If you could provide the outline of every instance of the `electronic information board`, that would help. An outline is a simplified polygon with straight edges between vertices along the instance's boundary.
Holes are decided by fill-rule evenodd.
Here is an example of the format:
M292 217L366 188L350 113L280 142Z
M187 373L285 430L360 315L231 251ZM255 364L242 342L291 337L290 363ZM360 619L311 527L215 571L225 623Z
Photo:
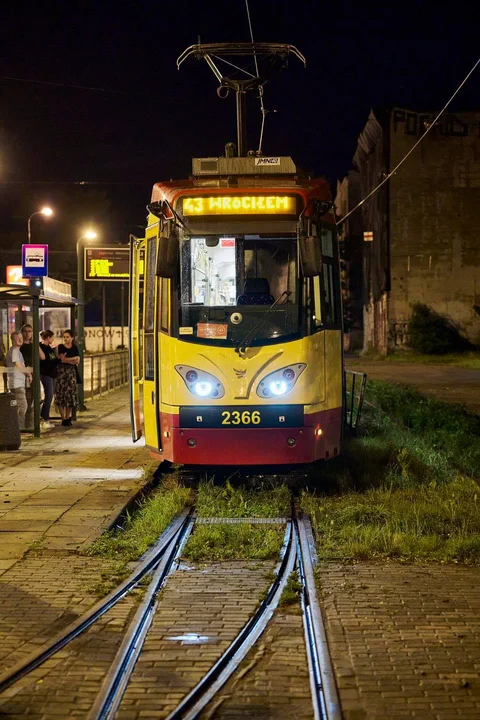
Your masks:
M85 256L84 254L85 280L118 281L129 281L129 253L130 251L128 247L112 246L110 247L88 247L84 248Z

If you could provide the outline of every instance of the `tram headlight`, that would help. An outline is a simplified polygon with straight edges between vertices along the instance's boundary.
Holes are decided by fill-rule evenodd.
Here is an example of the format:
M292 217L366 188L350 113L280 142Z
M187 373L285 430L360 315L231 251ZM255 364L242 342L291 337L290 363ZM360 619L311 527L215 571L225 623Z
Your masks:
M282 380L274 380L269 386L270 391L273 395L278 396L284 395L287 391L287 387L288 387L286 382Z
M298 363L279 369L263 378L260 382L257 388L257 395L262 398L271 398L283 396L290 392L295 385L299 377L306 368L306 363Z
M205 397L211 394L213 388L211 383L206 381L202 381L194 384L193 388L195 393L201 397Z
M185 365L176 365L175 368L184 381L186 386L190 392L198 397L214 399L218 399L224 396L225 390L221 382L213 375L205 371Z

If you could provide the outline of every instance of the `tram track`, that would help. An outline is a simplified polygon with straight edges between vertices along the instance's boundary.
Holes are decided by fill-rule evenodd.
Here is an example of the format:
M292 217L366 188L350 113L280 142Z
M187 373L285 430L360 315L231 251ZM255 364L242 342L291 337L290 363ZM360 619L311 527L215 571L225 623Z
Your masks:
M312 543L309 523L297 513L293 513L291 518L279 518L276 522L288 520L282 551L275 577L263 601L220 657L191 691L187 693L168 716L168 720L177 720L197 717L212 701L256 643L273 617L288 579L296 567L301 584L301 604L314 719L337 720L341 717L335 684L319 607L316 598L313 570ZM27 675L92 625L117 603L147 575L154 573L147 590L127 630L88 716L88 720L110 719L116 716L158 606L158 594L169 576L177 569L180 556L195 522L192 509L184 512L169 526L128 579L82 617L20 664L0 677L0 693Z

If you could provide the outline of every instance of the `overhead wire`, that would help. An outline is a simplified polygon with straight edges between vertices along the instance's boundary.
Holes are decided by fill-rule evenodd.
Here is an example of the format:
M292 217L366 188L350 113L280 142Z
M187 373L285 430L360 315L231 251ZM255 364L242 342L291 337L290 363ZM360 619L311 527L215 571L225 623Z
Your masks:
M436 124L460 90L475 70L480 63L480 57L471 69L444 106L438 113L432 122L428 126L426 130L423 134L401 160L395 167L377 186L350 211L336 222L337 226L341 224L354 212L358 209L382 187L398 170L401 166L420 144Z
M117 94L125 94L123 91L119 90L94 86L87 86L49 81L39 80L9 76L0 76L0 80L14 81L17 82L43 85L81 90L96 91Z
M259 96L261 109L262 119L259 142L258 151L261 154L262 148L263 138L266 114L267 111L265 109L263 99L263 86L259 84ZM255 49L255 44L248 0L245 0L246 9L252 45L253 45L253 50L255 66L257 77L259 77L259 71L257 57Z

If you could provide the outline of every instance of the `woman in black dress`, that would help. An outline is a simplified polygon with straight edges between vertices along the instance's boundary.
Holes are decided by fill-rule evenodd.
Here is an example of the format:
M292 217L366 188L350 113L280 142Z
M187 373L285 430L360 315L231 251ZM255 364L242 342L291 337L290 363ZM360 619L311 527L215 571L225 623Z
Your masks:
M74 336L72 330L68 329L63 332L63 344L59 344L58 349L58 357L60 361L55 389L55 403L58 407L62 418L62 426L72 426L71 416L73 408L77 408L77 367L80 361L79 352L77 347L74 343Z

